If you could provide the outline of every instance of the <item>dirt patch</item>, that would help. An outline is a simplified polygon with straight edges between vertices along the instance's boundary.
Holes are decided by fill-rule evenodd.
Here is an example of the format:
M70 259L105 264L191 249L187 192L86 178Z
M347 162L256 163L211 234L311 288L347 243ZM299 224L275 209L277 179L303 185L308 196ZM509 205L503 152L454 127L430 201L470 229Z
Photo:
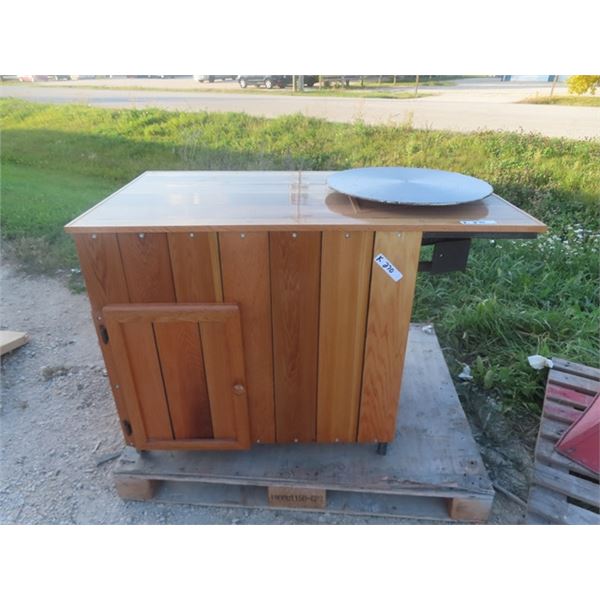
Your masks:
M319 523L366 524L400 523L397 519L346 517L329 514L237 509L221 509L153 503L124 502L115 493L111 475L112 466L123 445L121 434L104 367L89 314L88 298L83 294L74 294L59 280L37 275L26 275L5 263L1 269L1 310L0 327L27 331L31 338L28 344L2 358L2 393L0 404L1 439L0 450L0 523L117 523L159 523L178 524L215 523L250 524ZM498 479L518 495L526 498L527 481L523 474L529 448L514 439L490 439L488 426L480 428L476 411L468 411L493 481ZM518 523L523 521L523 508L498 493L491 519L492 523ZM515 444L524 449L517 460L514 456Z

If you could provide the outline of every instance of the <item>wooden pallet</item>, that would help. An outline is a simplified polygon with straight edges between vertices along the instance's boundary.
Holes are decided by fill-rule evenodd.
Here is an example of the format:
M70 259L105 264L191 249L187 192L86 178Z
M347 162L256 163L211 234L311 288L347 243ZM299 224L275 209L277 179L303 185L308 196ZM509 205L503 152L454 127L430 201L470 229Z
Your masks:
M157 451L138 453L128 446L113 471L118 494L125 499L143 500L153 498L157 501L227 507L309 510L344 514L395 517L441 521L486 522L494 497L494 492L455 390L435 334L424 332L421 326L413 325L410 330L396 439L389 445L386 457L376 454L374 445L330 444L255 445L250 451L211 452Z
M554 446L565 431L581 414L600 390L600 370L558 358L553 358L554 367L549 371L542 416L535 453L535 460L528 504L528 523L535 524L562 523L567 524L600 524L600 488L598 476L590 470L570 460L554 450Z

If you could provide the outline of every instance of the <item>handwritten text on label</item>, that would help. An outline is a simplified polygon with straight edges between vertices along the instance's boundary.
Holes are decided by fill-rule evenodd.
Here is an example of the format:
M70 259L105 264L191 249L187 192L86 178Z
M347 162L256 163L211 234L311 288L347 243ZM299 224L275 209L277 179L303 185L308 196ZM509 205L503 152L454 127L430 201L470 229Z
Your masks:
M380 253L375 257L374 262L379 265L386 274L396 282L400 281L403 275L384 255Z

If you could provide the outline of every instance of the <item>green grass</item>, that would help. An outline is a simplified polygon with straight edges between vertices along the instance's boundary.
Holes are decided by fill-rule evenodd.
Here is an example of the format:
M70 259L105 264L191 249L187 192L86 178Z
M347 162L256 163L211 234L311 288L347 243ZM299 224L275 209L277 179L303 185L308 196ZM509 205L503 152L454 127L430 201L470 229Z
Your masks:
M467 271L440 276L419 275L413 319L434 322L451 368L457 374L463 362L471 365L477 390L501 398L506 409L525 406L540 407L545 374L530 370L525 357L535 353L560 356L598 366L599 346L599 255L600 143L592 141L578 141L508 133L483 132L468 134L413 129L409 126L374 126L332 123L299 115L268 119L239 114L180 113L155 110L105 110L76 105L45 105L5 99L0 102L2 137L2 235L27 268L48 271L78 267L72 244L61 228L67 221L143 171L154 169L341 169L364 165L424 166L459 171L488 180L500 194L547 223L551 232L531 241L474 241Z
M560 105L577 106L600 107L600 97L590 96L532 96L519 101L519 103L536 104L545 104Z

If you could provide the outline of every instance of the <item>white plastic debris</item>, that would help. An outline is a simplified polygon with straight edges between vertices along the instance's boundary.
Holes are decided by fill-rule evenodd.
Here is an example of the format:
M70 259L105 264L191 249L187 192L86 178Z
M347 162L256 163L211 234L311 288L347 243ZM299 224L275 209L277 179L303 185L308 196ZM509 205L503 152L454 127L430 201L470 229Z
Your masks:
M433 326L432 324L429 324L422 327L422 331L427 334L432 334L434 333Z
M463 368L462 372L458 375L458 379L459 378L466 381L471 381L473 378L469 365L463 363Z
M553 364L552 360L545 357L541 355L532 355L528 357L529 365L536 370L540 370L546 367L549 368L553 368Z

